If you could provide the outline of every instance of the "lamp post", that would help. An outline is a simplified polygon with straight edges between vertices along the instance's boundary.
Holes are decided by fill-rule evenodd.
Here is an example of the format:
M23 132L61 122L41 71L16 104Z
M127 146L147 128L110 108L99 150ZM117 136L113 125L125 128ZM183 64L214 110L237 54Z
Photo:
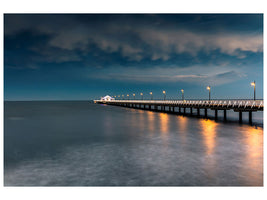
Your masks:
M207 86L207 90L209 90L209 102L211 98L210 97L210 93L211 87L209 86Z
M256 88L255 79L254 82L251 82L251 86L254 86L254 102L256 99Z
M166 99L166 91L163 91L164 97L164 102Z
M127 94L128 99L129 101L129 94Z
M124 95L122 95L123 99L124 101Z
M143 93L140 93L141 97L142 101L143 99Z
M120 95L118 95L118 100L120 97Z
M153 94L154 93L150 92L151 98L152 101L153 99Z
M135 94L133 94L134 99L135 101Z
M182 95L182 101L184 101L184 91L185 90L181 89Z

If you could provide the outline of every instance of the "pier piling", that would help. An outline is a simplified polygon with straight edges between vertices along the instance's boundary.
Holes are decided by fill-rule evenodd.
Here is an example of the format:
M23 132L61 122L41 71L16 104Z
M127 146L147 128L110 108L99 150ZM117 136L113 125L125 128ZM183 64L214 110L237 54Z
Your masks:
M239 123L242 123L242 111L239 111Z
M252 111L249 111L249 124L253 125L252 124Z
M186 110L188 108L190 108L190 115L193 116L193 109L197 109L197 117L200 117L200 109L204 109L204 116L202 117L208 118L208 109L215 111L215 120L218 120L218 110L223 110L224 114L223 120L227 122L227 110L232 110L235 112L239 112L239 123L243 123L242 116L243 112L248 112L249 122L252 126L252 112L263 111L264 107L264 103L263 100L253 100L255 101L249 100L223 100L203 101L199 100L179 101L174 100L168 101L159 101L155 100L153 101L141 100L143 101L137 100L113 100L109 101L99 100L94 100L94 103L109 104L107 105L122 106L132 108L147 110L151 110L165 112L171 112L176 113L175 108L178 107L178 115L187 115ZM166 111L166 106L168 108ZM183 111L180 110L183 109Z

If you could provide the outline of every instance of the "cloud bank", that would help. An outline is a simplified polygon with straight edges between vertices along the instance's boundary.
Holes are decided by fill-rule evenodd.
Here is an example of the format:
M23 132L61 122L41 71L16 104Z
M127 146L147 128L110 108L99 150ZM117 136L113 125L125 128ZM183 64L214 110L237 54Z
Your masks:
M152 61L159 60L167 61L179 54L188 54L194 58L200 53L210 54L213 51L217 50L221 53L239 58L246 58L246 52L251 52L255 53L263 51L263 39L262 32L258 31L229 31L221 29L218 31L198 31L186 26L174 24L166 27L148 23L154 20L144 18L143 22L139 20L131 19L130 23L126 20L122 20L119 16L111 17L106 16L101 18L103 21L99 20L91 21L82 20L71 15L39 15L35 16L29 15L9 15L5 17L5 35L6 37L18 34L24 31L34 32L36 34L41 34L48 35L48 39L44 46L32 47L32 50L41 54L47 57L49 61L62 62L83 60L82 55L93 54L96 48L101 51L108 54L116 53L126 60L138 62L142 60L148 59ZM69 56L60 55L54 58L46 53L52 49L55 49L60 52ZM160 24L165 22L159 19ZM77 55L78 50L81 54Z

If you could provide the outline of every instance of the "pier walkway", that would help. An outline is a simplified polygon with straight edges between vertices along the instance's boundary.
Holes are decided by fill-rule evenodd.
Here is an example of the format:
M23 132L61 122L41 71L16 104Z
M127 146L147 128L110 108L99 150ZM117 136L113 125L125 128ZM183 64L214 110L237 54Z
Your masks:
M98 100L94 100L94 103L99 103L103 104L120 106L132 108L136 108L154 111L171 112L176 112L174 108L178 108L178 114L188 114L193 115L193 109L196 109L197 113L196 117L197 116L201 117L200 116L200 110L203 109L204 111L204 115L203 117L207 118L207 109L214 110L215 121L218 119L218 110L224 110L224 121L227 121L227 110L232 110L235 112L239 112L239 122L242 123L242 113L247 112L249 116L249 123L252 124L252 112L263 111L264 105L263 100L210 100L212 101L204 100L186 100L182 101L176 100L121 100L112 100L108 101ZM190 112L187 113L187 109L190 109Z

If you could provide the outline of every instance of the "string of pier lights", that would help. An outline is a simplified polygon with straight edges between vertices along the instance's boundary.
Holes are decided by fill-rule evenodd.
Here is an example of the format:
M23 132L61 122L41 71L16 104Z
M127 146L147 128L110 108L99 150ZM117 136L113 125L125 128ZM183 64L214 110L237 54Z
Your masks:
M254 91L254 102L256 99L256 85L255 80L249 84L251 84L252 87L253 85ZM209 102L211 99L211 86L207 86L206 88L209 92ZM182 92L182 101L185 101L184 94L184 89L179 90ZM164 98L162 99L166 100L166 92L164 89L162 92L164 96ZM124 101L124 95L116 95L118 96L112 96L113 99L113 97L116 98L116 97L120 98L120 96L123 98ZM154 93L150 92L149 93L151 97L151 100L153 100L153 94ZM144 93L143 95L142 91L140 94L141 98L142 101L143 99ZM135 101L135 97L136 95L134 92L133 94L133 98ZM130 96L129 94L126 95L128 99L129 101Z
M124 95L116 95L111 97L114 98L118 97L119 99L121 96L124 101ZM166 100L166 92L167 91L163 90L164 100ZM142 101L144 96L144 95L145 94L141 92L140 94L141 98ZM151 100L153 100L153 92L149 92L150 96L151 96ZM182 88L181 92L182 90L182 98L184 101L184 91ZM133 94L133 98L135 101L135 97L136 95L134 92ZM130 97L130 96L128 93L127 96L126 94L128 101Z

